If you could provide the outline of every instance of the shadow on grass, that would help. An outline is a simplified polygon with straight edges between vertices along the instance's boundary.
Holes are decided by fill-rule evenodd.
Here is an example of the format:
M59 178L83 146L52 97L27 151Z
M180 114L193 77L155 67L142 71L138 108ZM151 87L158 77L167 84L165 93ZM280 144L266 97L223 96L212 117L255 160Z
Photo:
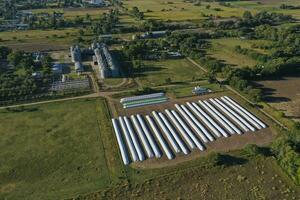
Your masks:
M240 165L245 164L248 160L244 158L233 156L225 154L221 154L223 155L220 155L218 163L220 165L229 166Z
M39 110L39 108L35 107L28 108L21 106L22 107L10 108L6 108L6 111L9 112L15 113L28 112L35 112Z

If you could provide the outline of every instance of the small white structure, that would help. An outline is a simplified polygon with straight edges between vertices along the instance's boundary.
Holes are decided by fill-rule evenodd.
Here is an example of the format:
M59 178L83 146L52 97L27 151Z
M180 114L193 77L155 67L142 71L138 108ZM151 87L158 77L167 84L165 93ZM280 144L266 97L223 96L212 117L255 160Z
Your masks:
M208 89L200 86L196 86L192 91L193 94L198 95L203 95L208 93L211 91Z

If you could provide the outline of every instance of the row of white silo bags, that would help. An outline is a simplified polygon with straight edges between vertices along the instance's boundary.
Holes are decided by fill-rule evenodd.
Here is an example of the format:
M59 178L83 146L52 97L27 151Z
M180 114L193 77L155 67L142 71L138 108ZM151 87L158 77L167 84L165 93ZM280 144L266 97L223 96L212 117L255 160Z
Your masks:
M239 128L240 126L242 130L246 132L251 131L237 118L239 117L235 117L237 116L229 110L225 107L224 107L218 102L214 99L210 99L210 102L217 108L228 116L235 124L239 125Z
M200 105L217 121L232 135L237 133L238 134L242 134L242 132L229 120L221 113L212 106L209 102L205 101L203 101L199 100Z
M206 137L198 127L196 123L192 120L178 104L175 104L175 106L179 112L187 122L193 129L198 135L205 144L206 142L207 144L208 140Z
M230 102L240 110L246 115L248 116L263 128L267 128L266 124L265 124L259 119L244 108L233 100L227 96L222 97L226 99Z

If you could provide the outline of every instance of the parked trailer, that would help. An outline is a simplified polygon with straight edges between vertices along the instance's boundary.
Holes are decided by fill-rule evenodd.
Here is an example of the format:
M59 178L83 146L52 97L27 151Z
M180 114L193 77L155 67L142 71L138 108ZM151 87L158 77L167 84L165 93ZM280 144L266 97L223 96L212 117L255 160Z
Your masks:
M220 112L215 108L207 101L203 101L206 106L208 106L207 108L209 109L219 117L226 123L222 124L225 126L227 123L229 126L229 128L233 129L233 135L234 133L241 134L243 133L240 131L241 130L237 128L235 124L234 124L229 120ZM201 103L200 100L199 102Z
M251 118L243 112L233 104L226 99L222 97L221 96L221 100L235 111L243 117L249 122L253 125L258 129L262 129L262 127Z
M203 142L207 143L208 141L208 140L201 130L199 129L197 125L188 115L178 104L175 104L175 106L180 113L187 121L196 132L203 141Z
M204 151L205 149L205 148L201 143L198 138L194 135L190 129L177 113L178 112L176 112L173 110L171 110L171 112L175 117L179 123L184 129L188 134L192 140L201 151Z
M255 131L256 129L245 120L237 113L234 111L220 100L216 98L214 99L222 106L234 115L246 126L248 126L246 127L252 131Z
M221 135L215 127L213 127L213 126L199 111L195 109L195 108L191 103L187 102L188 107L194 112L207 127L216 135L214 136L221 137Z
M197 104L193 102L192 104L206 119L221 133L224 137L228 137L228 135L224 130L224 129L217 124L202 108Z
M160 116L164 123L167 127L173 137L179 146L181 150L184 154L188 154L190 153L188 149L187 150L186 146L182 140L178 135L177 133L167 119L163 114L159 112L158 115Z
M141 125L142 129L144 132L147 138L147 140L148 140L153 151L154 151L155 157L160 158L162 156L161 153L160 149L159 148L153 138L149 131L149 130L146 125L142 117L140 116L142 115L137 114L137 118L139 122Z
M121 133L116 119L112 119L112 123L113 125L114 131L116 135L117 140L121 155L122 159L124 164L127 165L130 163L128 155L126 149L126 145L125 145L121 135Z
M136 149L135 149L131 138L129 134L128 130L122 117L119 117L119 121L121 125L122 130L126 140L128 146L131 154L132 160L135 162L139 160L138 156L137 155Z
M133 122L133 124L135 128L136 129L139 136L147 154L148 158L153 158L154 156L153 152L147 139L141 127L141 126L137 120L136 116L135 115L131 115L131 119Z
M165 135L170 143L174 151L177 153L181 152L180 148L172 136L170 132L167 128L162 120L159 116L156 111L152 111L152 113L155 119L163 131Z
M149 115L146 115L146 119L150 125L150 126L152 129L155 135L162 147L162 148L164 151L166 155L169 160L173 159L174 157L171 151L167 145L163 137L162 136L154 123L154 122Z
M182 136L188 144L191 149L194 149L196 147L194 143L191 139L187 133L183 128L178 122L171 112L167 109L165 109L165 111L170 120L171 120L176 127L178 129Z
M181 105L181 107L189 116L196 124L201 130L210 141L214 141L215 140L212 136L207 130L194 116L184 105Z
M226 109L213 99L210 99L211 102L217 107L221 110L227 115L237 124L246 132L251 131L239 120L237 119L239 118L235 117L236 116L230 113L232 112L230 112Z
M261 127L266 128L267 128L266 124L265 124L255 116L244 108L229 97L228 96L224 96L224 98L225 98L241 110L247 115L257 122Z
M128 118L124 116L125 123L128 129L133 142L134 146L136 150L140 161L141 161L145 160L145 156L142 149L140 145L133 129Z

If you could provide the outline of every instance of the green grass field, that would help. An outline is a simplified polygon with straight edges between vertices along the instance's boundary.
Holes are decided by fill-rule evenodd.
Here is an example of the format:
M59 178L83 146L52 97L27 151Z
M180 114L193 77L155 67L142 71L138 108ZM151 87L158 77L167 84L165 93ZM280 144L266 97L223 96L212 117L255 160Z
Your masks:
M189 162L170 169L166 172L161 171L160 175L155 178L144 179L142 182L131 182L118 187L114 187L106 190L86 195L79 196L78 200L93 200L106 198L107 199L213 199L278 199L297 199L300 193L299 188L295 187L291 182L281 171L272 157L258 157L249 159L239 155L227 156L226 157L227 160L225 165L213 167L207 164L207 159L193 161L193 165ZM139 174L134 176L142 176L144 172L142 169Z
M112 138L111 129L107 108L104 100L98 99L68 101L61 103L54 103L37 106L29 107L12 111L0 110L0 133L1 137L0 144L0 199L59 199L71 197L77 194L92 192L99 189L107 186L116 179L114 174L120 174L121 163L114 163L117 159L116 150L112 150L103 144L103 139L107 139L107 145Z
M108 12L110 8L77 8L59 9L54 9L51 8L47 9L38 9L30 10L34 13L37 14L42 13L46 13L53 14L54 12L59 13L64 13L64 18L69 19L73 19L77 17L77 16L81 17L85 17L88 13L90 15L91 19L99 19L103 14Z
M142 1L136 0L128 0L124 2L125 7L132 10L132 7L137 6L141 11L145 12L146 18L158 19L176 21L182 21L186 20L190 21L194 21L196 22L205 18L201 13L205 15L210 15L224 17L241 16L245 9L241 8L228 7L222 6L216 3L209 3L212 7L209 9L205 8L208 3L204 3L200 6L196 6L192 3L185 2L180 0L177 0L170 2L162 0L146 0ZM216 8L222 11L215 11Z
M268 50L263 50L258 48L254 48L253 49L252 44L270 44L266 41L262 40L246 40L235 38L224 38L222 39L215 39L211 40L211 46L209 50L208 49L208 54L213 57L220 60L223 60L225 63L233 65L237 67L243 67L247 66L251 67L257 64L257 61L250 57L249 56L240 54L234 51L234 46L239 45L243 48L252 49L258 52L259 53L265 54L269 54Z
M284 10L279 8L281 4L293 5L294 6L300 5L300 2L297 0L287 0L283 1L279 0L265 0L261 1L234 1L230 2L234 7L243 9L247 9L253 12L266 11L280 13L291 15L295 18L298 19L300 19L300 13L298 9L290 10L288 9Z
M204 74L196 67L192 63L185 59L167 59L169 60L155 61L145 61L143 62L145 65L142 71L136 71L135 73L138 78L139 82L144 86L153 86L166 85L167 83L166 79L170 78L172 83L180 82L184 82L202 79Z

